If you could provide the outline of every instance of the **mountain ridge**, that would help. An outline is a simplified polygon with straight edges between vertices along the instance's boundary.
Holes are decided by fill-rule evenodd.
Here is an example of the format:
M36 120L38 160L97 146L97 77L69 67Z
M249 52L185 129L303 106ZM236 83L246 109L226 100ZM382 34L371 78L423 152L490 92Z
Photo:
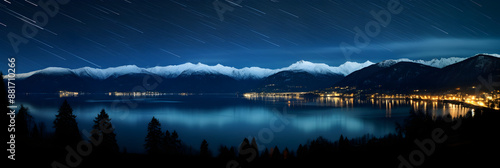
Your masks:
M351 62L347 62L337 67L333 67L323 63L314 63L307 61L301 60L287 67L276 69L272 69L256 67L246 67L238 69L233 67L226 66L219 64L212 66L200 63L194 64L190 62L178 65L158 66L150 68L141 68L134 65L127 65L116 67L112 67L104 69L85 67L74 69L55 67L50 67L43 69L26 73L16 74L16 78L23 79L27 78L35 74L42 73L51 74L66 74L73 73L82 77L90 77L102 80L112 77L116 77L128 74L146 73L153 74L164 77L171 78L180 76L181 74L185 75L202 73L213 74L222 74L237 79L261 79L272 75L282 71L302 71L314 74L341 74L345 76L347 74L375 63L368 61L363 63Z
M142 68L132 65L101 69L87 67L75 69L52 67L20 75L21 79L15 81L20 93L51 93L64 90L87 92L96 92L129 91L133 88L144 85L147 76L153 77L158 81L164 81L153 90L161 92L177 93L186 92L206 93L267 92L310 91L326 89L335 86L354 86L358 89L376 91L410 91L414 89L440 89L464 86L468 87L479 82L477 78L480 75L500 74L497 70L500 65L500 55L489 55L479 54L477 55L441 68L434 67L406 59L390 60L383 61L375 64L368 61L363 64L347 62L337 67L332 67L323 63L314 63L307 61L300 61L284 68L276 69L268 69L256 67L250 67L238 69L217 64L212 66L199 63L195 64L189 63L162 67ZM449 63L454 62L459 59L444 59ZM429 64L436 63L436 59L424 63Z
M416 62L388 60L377 63L359 70L350 74L334 85L342 87L346 86L355 87L358 89L369 90L373 92L382 91L392 91L405 92L422 89L426 90L441 91L465 87L478 86L484 84L479 79L482 75L483 78L495 75L500 74L500 55L478 54L461 61L451 64L442 68L438 68L422 64ZM498 75L494 77L498 79Z
M201 63L194 64L190 62L177 65L157 66L149 68L142 68L135 65L126 65L115 67L111 67L103 69L87 67L73 69L57 67L51 67L26 73L16 74L16 78L20 79L24 79L38 73L54 73L65 74L74 73L79 76L84 77L89 77L102 80L112 77L116 77L128 74L134 74L141 73L158 75L160 76L169 78L176 77L182 74L186 74L202 72L212 74L222 74L237 79L262 79L283 71L302 71L314 74L340 74L346 76L356 71L374 64L376 64L368 60L362 63L348 61L338 66L332 66L322 63L314 63L309 61L301 60L289 66L276 69L263 68L259 67L245 67L240 69L229 66L218 64L212 66ZM383 61L378 64L388 66L400 62L414 62L434 67L441 68L461 61L468 58L449 57L451 58L447 58L433 59L428 61L420 60L411 60L407 58L403 58L394 60L387 60Z

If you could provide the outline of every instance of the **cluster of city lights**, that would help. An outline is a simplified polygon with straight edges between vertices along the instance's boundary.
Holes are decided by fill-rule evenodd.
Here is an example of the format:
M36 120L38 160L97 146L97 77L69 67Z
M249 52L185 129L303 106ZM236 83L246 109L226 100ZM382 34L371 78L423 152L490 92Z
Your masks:
M59 91L59 96L60 98L67 97L78 97L79 93L79 92L62 91Z
M379 93L369 94L365 94L368 98L375 99L402 99L419 100L442 101L448 101L465 103L471 105L482 107L487 107L495 109L500 111L500 100L499 91L493 91L489 93L485 92L474 94L465 94L460 92L452 94L426 94L422 93L416 94L383 94ZM272 99L270 100L281 99L289 99L302 100L302 97L306 94L313 94L318 96L321 98L335 98L339 97L344 98L351 98L360 96L362 94L347 93L343 93L332 91L327 92L294 92L272 93L254 93L256 92L249 93L245 93L243 96L248 99L255 100L259 99L263 100Z

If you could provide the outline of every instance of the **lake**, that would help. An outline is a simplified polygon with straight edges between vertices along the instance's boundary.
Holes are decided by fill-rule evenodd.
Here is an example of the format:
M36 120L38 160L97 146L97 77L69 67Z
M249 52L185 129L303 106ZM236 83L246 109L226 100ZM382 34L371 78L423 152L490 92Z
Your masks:
M450 114L454 117L466 114L470 109L459 105L439 102L396 99L366 99L327 97L304 98L300 97L245 97L240 95L230 94L198 95L171 95L140 97L110 96L103 94L89 94L76 97L61 97L57 94L32 94L28 95L18 95L16 105L23 104L38 123L45 122L47 132L53 132L53 121L60 105L66 98L72 107L81 132L90 132L93 124L93 120L103 108L108 113L115 128L116 138L121 150L126 148L127 152L141 153L145 152L143 146L148 124L153 116L161 121L162 130L177 131L181 140L186 144L198 149L203 139L207 140L214 156L218 154L219 145L237 146L246 138L255 137L261 151L266 147L270 148L276 145L282 150L287 147L291 150L296 150L299 144L303 144L320 136L327 138L333 141L337 140L341 134L350 138L358 137L368 134L379 137L391 133L395 133L395 122L402 122L410 113L410 109L426 111L433 116L439 116L445 114Z

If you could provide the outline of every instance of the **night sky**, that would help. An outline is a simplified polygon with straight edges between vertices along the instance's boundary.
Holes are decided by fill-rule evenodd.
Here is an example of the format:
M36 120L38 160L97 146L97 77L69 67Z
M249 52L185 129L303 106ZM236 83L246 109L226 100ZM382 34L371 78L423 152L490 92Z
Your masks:
M401 0L400 13L390 13L391 19L386 25L379 24L370 12L381 13L388 10L388 3L394 5L390 0L255 0L148 0L72 0L64 4L59 4L58 11L48 14L37 0L2 0L0 7L0 54L4 57L16 57L17 73L21 73L51 67L81 68L86 67L103 68L134 64L140 67L149 67L181 64L188 62L212 65L221 64L238 68L256 66L267 68L281 68L301 60L328 64L332 66L337 66L347 61L363 62L367 60L374 62L390 59L404 58L429 60L433 58L452 57L467 57L479 53L500 53L500 0L459 0L437 1L431 0L419 1ZM355 49L356 26L366 34L365 25L370 25L371 36L367 36L370 41ZM357 52L350 55L345 55L340 44L352 45L346 49ZM17 53L11 44L11 39L20 40L25 43L19 43ZM1 71L5 72L7 68L7 58L0 65ZM217 12L214 4L225 13ZM387 19L384 14L381 19Z

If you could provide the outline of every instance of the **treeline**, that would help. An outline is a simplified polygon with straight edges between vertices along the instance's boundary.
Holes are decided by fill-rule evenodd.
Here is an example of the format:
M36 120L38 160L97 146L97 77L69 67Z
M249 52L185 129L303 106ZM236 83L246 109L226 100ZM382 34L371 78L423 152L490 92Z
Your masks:
M375 137L369 134L364 136L350 139L341 135L338 140L333 141L320 137L301 145L295 150L285 149L281 151L277 147L266 149L261 154L255 154L247 150L253 148L258 151L256 146L244 139L239 148L240 149L221 147L219 159L226 161L219 163L219 166L234 167L319 167L327 166L338 167L403 167L407 168L420 167L462 167L466 166L485 167L496 164L497 156L489 153L496 152L500 149L497 136L500 126L496 123L500 118L500 112L487 108L482 108L469 111L465 116L454 118L450 115L440 116L432 116L428 113L421 111L410 111L410 116L401 124L396 124L396 133L387 135L383 137Z
M109 116L104 109L98 113L93 121L94 123L90 132L84 131L81 135L75 116L71 107L65 99L60 107L53 123L54 132L49 134L44 123L37 124L29 112L28 108L21 106L16 115L16 125L15 129L16 151L15 159L16 164L25 165L36 165L44 167L72 167L85 166L89 161L96 162L109 163L117 159L119 155L119 148L116 141L116 135Z
M144 147L146 154L127 153L126 148L121 152L116 140L116 135L112 124L111 119L104 109L98 113L93 121L92 130L90 131L83 130L80 132L73 110L67 101L65 100L60 107L53 123L54 133L47 133L45 123L36 123L34 118L29 113L29 109L22 105L16 114L15 147L16 153L14 163L20 166L55 167L61 168L76 167L114 167L119 165L128 167L133 165L137 166L154 165L161 161L170 160L174 163L181 163L183 161L192 165L201 163L189 161L204 159L208 162L212 162L212 154L208 147L208 142L203 140L199 149L195 149L182 143L177 132L175 130L171 133L167 130L163 133L159 120L153 117L147 128L147 133L145 140Z
M160 121L153 116L147 127L147 134L143 145L147 154L128 153L124 150L120 152L110 117L103 108L95 117L92 131L80 133L73 110L65 100L60 107L53 123L56 132L48 134L43 123L36 124L28 109L22 106L16 116L17 162L25 166L64 167L153 166L166 162L176 165L214 167L301 167L322 166L326 164L355 167L368 166L403 167L430 167L456 165L461 167L465 164L487 165L496 160L487 152L497 150L499 146L496 135L499 127L495 122L500 116L498 111L484 109L453 119L448 115L442 117L430 116L429 113L411 111L409 117L401 124L397 124L396 133L387 135L383 137L375 137L368 134L364 136L350 139L341 135L338 140L332 141L323 137L319 137L304 144L300 144L297 149L280 149L276 146L272 148L259 149L255 139L250 140L245 137L238 147L220 145L217 152L209 151L209 143L203 139L199 147L194 148L183 144L176 131L162 130Z
M396 133L387 135L383 137L376 137L369 135L350 139L341 135L338 140L333 141L322 137L317 138L301 145L296 149L280 149L276 146L272 148L260 149L254 139L250 140L245 137L239 146L222 146L215 152L209 150L209 142L202 140L199 147L193 147L183 144L177 131L161 130L161 122L153 116L147 127L147 134L143 143L146 154L129 153L125 150L120 151L116 141L116 135L109 115L103 110L96 114L91 131L80 131L73 110L66 100L60 107L53 123L54 133L46 131L47 124L43 123L36 123L34 118L29 114L29 110L22 105L16 115L16 167L34 166L39 167L57 167L61 168L78 167L150 167L162 165L173 167L192 167L196 166L209 167L313 167L317 166L350 167L435 167L466 166L483 167L495 164L497 155L489 153L497 152L500 145L497 138L499 127L497 123L500 116L500 112L485 108L472 111L461 117L453 118L449 115L439 117L427 115L431 113L410 111L410 116L401 124L397 124ZM4 107L7 107L7 100L3 99ZM4 98L5 92L0 92Z
M186 146L182 144L178 134L175 130L171 133L167 130L163 133L161 129L161 124L158 119L157 120L154 116L148 125L146 138L145 139L146 143L144 145L147 154L152 155L162 155L171 156L188 155L192 154L192 147L186 148Z

